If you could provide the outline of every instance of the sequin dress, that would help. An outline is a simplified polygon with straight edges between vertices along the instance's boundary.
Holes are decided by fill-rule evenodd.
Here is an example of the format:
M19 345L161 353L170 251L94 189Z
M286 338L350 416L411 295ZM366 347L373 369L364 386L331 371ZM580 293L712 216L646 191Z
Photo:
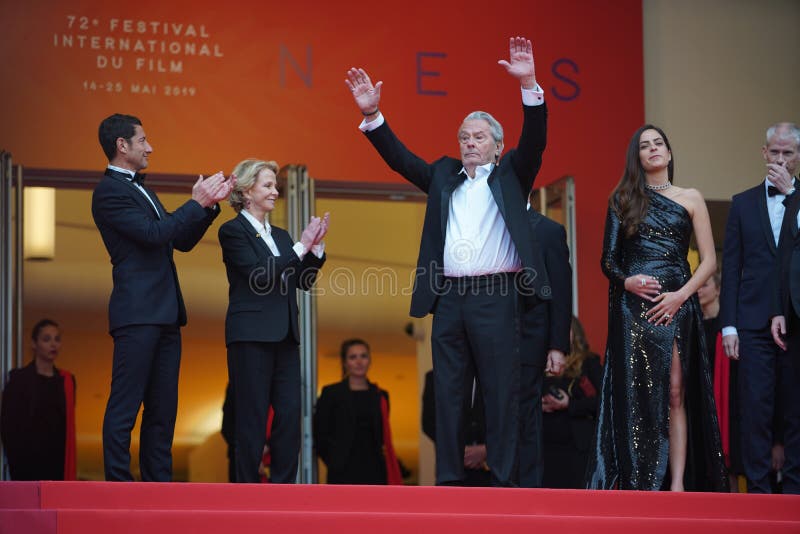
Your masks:
M695 294L682 305L669 325L655 326L647 321L644 313L655 304L623 289L625 277L637 274L647 274L657 278L665 292L678 291L691 277L687 256L692 230L692 220L684 207L660 194L648 192L650 202L646 216L633 237L625 237L620 220L614 211L609 209L605 228L602 269L610 281L608 335L594 450L587 469L587 484L590 489L626 489L649 490L668 489L669 421L670 372L673 344L677 347L682 367L688 430L687 457L684 483L686 490L705 491L727 491L728 479L723 460L712 383L712 369L707 357L700 304Z

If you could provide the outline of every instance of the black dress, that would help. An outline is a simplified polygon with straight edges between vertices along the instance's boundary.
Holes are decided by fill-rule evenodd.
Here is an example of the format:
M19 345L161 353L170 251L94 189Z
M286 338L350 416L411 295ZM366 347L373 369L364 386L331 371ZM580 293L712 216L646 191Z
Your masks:
M665 292L678 291L691 277L687 254L693 228L691 218L684 207L660 194L648 192L650 203L645 217L634 237L625 237L619 216L609 207L605 228L602 267L604 273L610 280L607 348L594 449L587 471L588 487L594 489L624 489L657 490L669 487L668 461L669 447L669 391L673 345L677 346L683 374L687 420L687 452L684 486L687 490L728 491L728 479L722 454L711 376L712 370L708 360L700 306L696 295L692 295L680 308L669 325L657 326L648 322L645 314L654 304L624 289L624 281L629 276L641 273L656 277Z
M35 362L11 371L9 380L3 392L2 409L0 416L0 432L8 461L11 480L64 480L65 449L66 437L66 404L64 388L64 379L55 368L53 376L44 376L37 373Z
M327 484L360 484L383 485L387 484L386 464L383 449L383 427L380 403L382 394L388 401L387 392L370 383L367 390L350 390L347 378L341 382L324 387L317 402L314 423L314 435L317 452L328 468Z
M542 488L572 488L577 489L585 487L585 474L589 453L592 448L592 434L595 424L599 391L602 378L602 368L599 356L591 354L583 362L580 375L574 378L551 376L544 377L543 395L548 393L552 386L564 390L570 397L568 409L543 413L543 457L544 463Z
M744 473L741 455L740 423L741 417L738 392L738 360L730 359L723 355L719 355L726 360L722 365L729 365L729 371L728 418L729 438L728 467L730 473L739 475ZM715 349L717 337L722 328L718 316L703 320L703 324L712 372L716 365L716 353Z

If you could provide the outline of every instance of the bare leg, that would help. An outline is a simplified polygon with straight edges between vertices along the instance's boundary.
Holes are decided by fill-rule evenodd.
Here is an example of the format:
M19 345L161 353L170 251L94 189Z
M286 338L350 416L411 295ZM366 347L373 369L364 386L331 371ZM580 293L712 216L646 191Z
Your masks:
M687 451L687 421L685 407L682 371L677 346L673 343L672 361L670 375L670 420L669 437L670 441L669 452L669 459L671 479L671 491L684 491L684 475Z

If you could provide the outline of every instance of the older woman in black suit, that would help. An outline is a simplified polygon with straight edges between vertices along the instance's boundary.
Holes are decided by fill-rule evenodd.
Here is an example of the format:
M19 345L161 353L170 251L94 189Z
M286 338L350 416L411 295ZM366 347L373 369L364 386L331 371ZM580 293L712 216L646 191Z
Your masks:
M272 458L271 483L293 483L296 477L300 444L300 371L296 289L309 290L314 283L319 269L325 261L323 239L327 231L329 216L313 217L298 242L294 243L287 231L269 224L266 216L273 210L279 194L276 181L278 166L276 162L248 159L239 163L233 171L238 180L229 201L239 215L220 227L219 234L229 285L229 302L225 326L229 379L233 389L236 409L234 447L237 482L259 482L258 466L262 456L269 406L275 411L270 446Z

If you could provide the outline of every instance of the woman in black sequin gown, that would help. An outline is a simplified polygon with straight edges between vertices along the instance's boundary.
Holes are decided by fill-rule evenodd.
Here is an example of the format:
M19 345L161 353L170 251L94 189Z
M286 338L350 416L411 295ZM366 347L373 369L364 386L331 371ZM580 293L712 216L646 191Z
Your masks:
M728 480L722 455L712 382L696 291L715 270L716 262L709 216L703 197L697 190L671 186L674 166L670 145L663 131L649 124L636 131L628 147L625 173L610 199L604 238L602 269L610 281L608 338L594 453L587 470L589 489L690 490L727 491ZM694 231L701 260L694 274L690 271L686 254Z

